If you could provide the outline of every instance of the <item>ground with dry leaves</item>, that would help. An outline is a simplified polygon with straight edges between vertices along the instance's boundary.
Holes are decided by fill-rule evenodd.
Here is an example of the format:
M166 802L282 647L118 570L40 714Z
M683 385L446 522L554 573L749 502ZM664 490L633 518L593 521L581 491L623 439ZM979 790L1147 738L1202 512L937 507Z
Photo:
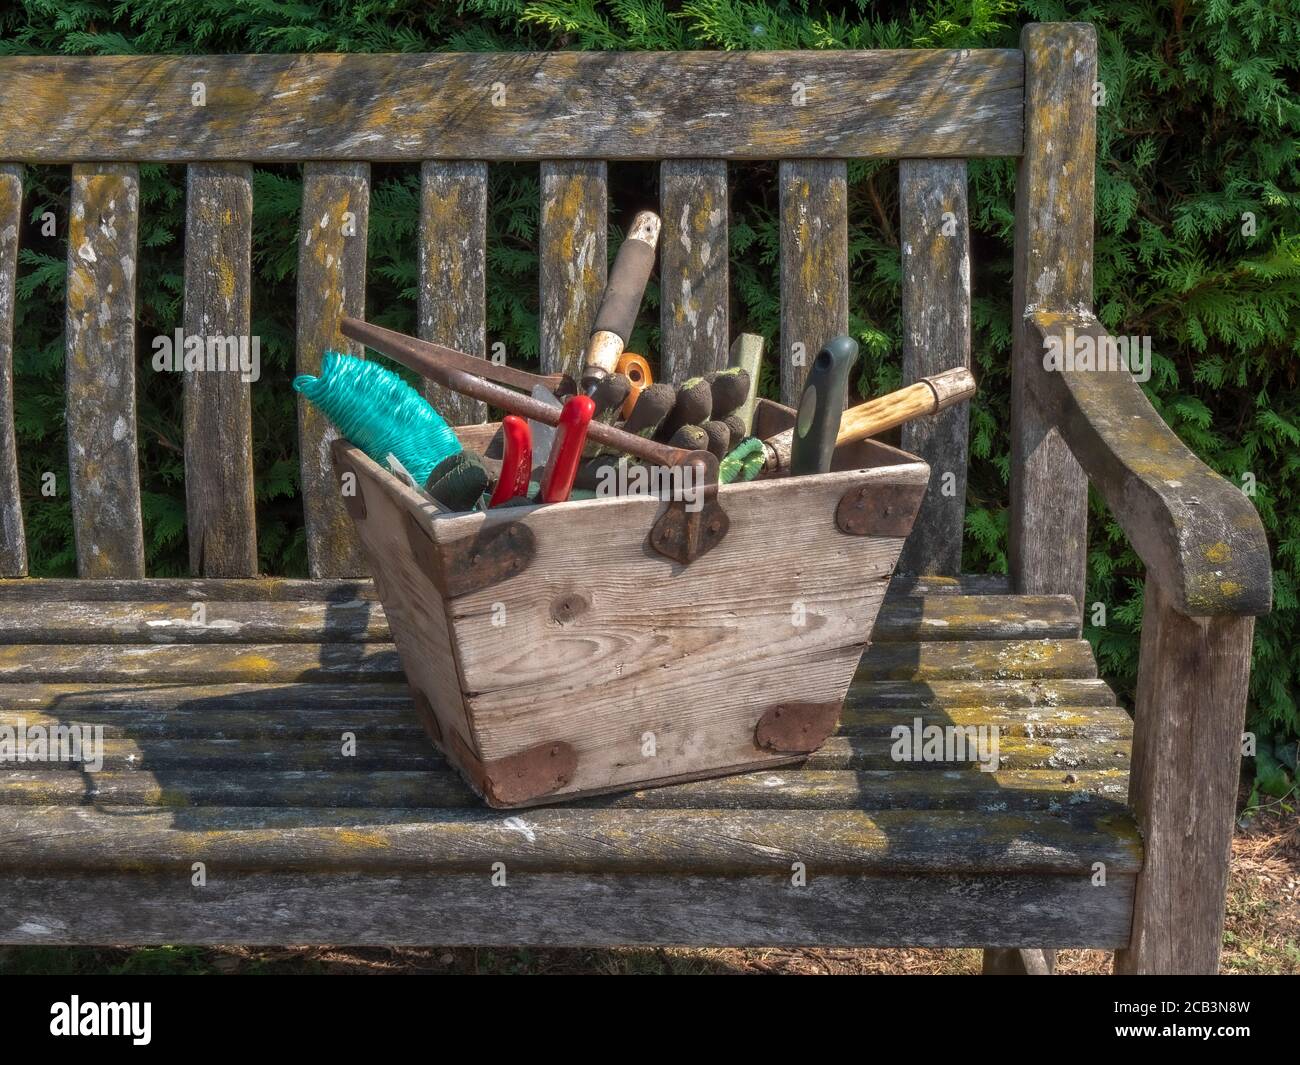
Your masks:
M0 948L0 973L264 973L268 972L404 974L409 973L597 973L620 974L711 973L864 974L978 974L982 958L978 950L718 949L507 950L454 948L368 949L321 947L267 948L262 949L165 947L132 949ZM1240 825L1234 843L1222 969L1227 974L1300 974L1300 814L1260 814ZM1110 970L1109 951L1069 950L1060 952L1058 966L1060 973L1101 973Z

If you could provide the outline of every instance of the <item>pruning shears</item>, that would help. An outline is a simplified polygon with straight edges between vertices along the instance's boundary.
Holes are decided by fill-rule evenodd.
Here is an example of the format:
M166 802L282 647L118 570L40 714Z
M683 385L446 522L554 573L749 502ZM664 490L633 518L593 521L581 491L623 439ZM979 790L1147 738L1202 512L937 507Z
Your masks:
M532 434L528 423L525 419L515 415L507 415L503 418L504 454L500 475L489 501L489 507L494 507L527 493L532 466Z
M589 426L595 411L595 402L590 396L580 394L569 397L561 411L552 448L543 475L540 488L540 501L544 503L560 503L569 498L586 441Z

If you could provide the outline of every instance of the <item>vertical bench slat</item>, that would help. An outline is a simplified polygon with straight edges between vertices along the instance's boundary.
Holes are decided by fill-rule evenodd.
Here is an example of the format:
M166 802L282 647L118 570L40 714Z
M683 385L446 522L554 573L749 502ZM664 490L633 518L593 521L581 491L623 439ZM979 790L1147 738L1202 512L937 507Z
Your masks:
M660 171L662 228L660 270L661 317L660 376L674 383L727 366L729 338L729 268L727 163L722 160L664 160Z
M780 217L781 363L781 402L796 407L807 372L823 343L848 329L847 167L843 160L790 160L779 164Z
M66 355L67 425L72 513L79 576L85 578L142 578L145 574L136 431L135 367L135 279L137 259L139 185L137 165L128 164L79 164L72 167L71 208L68 231L68 276L66 322Z
M343 316L364 317L370 177L370 164L349 162L307 162L303 170L303 195L299 240L297 306L297 372L318 375L324 351L331 350L363 357L364 346L341 336L338 325ZM304 505L309 574L314 578L363 576L368 571L353 524L343 505L331 461L330 444L339 434L320 410L298 397L300 476Z
M422 339L446 345L479 357L486 357L486 241L488 168L485 162L424 162L421 172L419 295L419 334ZM425 381L425 394L448 422L458 426L486 421L487 405Z
M252 459L250 386L237 370L208 370L184 373L184 413L187 526L191 573L216 577L251 577L257 574L256 528ZM251 331L251 293L252 169L245 163L202 163L189 166L187 185L184 296L185 334L204 338L223 337L249 338Z
M1085 591L1087 534L1087 485L1084 473L1042 408L1038 395L1043 352L1035 343L1023 316L1037 310L1076 312L1092 307L1093 196L1096 117L1091 98L1096 74L1096 33L1086 24L1027 25L1020 36L1026 64L1025 148L1019 164L1016 192L1011 419L1011 492L1009 562L1017 590L1023 593L1063 593L1075 596L1082 610Z
M15 164L0 164L0 578L26 576L28 566L18 477L13 400L13 337L16 279L22 199L22 167Z
M964 160L901 160L899 173L902 264L903 375L904 383L960 365L970 365L970 271L966 165ZM970 406L962 402L932 418L917 419L902 426L902 447L928 461L932 471L927 493L897 567L901 572L957 576L961 566Z
M542 373L569 372L579 378L584 350L607 279L607 213L608 207L607 164L602 161L545 161L541 166L540 287L540 360Z

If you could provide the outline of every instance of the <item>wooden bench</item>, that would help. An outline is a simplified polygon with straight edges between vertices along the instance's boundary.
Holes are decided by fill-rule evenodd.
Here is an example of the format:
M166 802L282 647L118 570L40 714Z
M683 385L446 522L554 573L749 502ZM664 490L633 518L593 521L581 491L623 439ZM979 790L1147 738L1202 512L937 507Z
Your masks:
M1051 971L1053 947L1115 947L1121 971L1212 971L1217 967L1254 617L1271 606L1267 541L1249 501L1181 446L1128 374L1044 370L1048 338L1105 336L1091 312L1096 43L1089 25L1029 25L1017 51L0 58L0 215L0 577L0 727L26 731L79 724L103 727L103 765L95 770L57 762L0 765L0 943L825 944L983 947L988 971ZM1017 156L1010 578L960 575L968 417L960 408L904 431L903 445L932 463L931 489L900 568L887 601L831 742L801 766L503 814L480 805L424 740L329 467L329 428L305 407L298 425L311 580L258 577L248 387L233 373L183 374L188 531L194 580L146 578L135 433L137 163L164 160L188 165L184 331L243 336L250 331L251 164L305 160L298 294L298 364L310 373L327 347L356 351L336 330L341 315L362 316L370 161L419 161L422 175L419 323L422 336L484 355L486 171L491 160L537 160L542 172L541 362L545 372L572 368L606 275L606 159L660 159L663 376L679 377L726 363L728 160L779 159L782 399L798 396L806 353L848 326L846 157L899 158L906 379L970 358L966 158ZM67 321L67 429L79 580L28 579L14 449L11 348L23 163L72 164ZM1124 528L1148 568L1135 725L1117 704L1081 634L1089 480ZM894 728L922 725L999 728L1000 765L898 760ZM456 421L481 420L475 405L434 393Z

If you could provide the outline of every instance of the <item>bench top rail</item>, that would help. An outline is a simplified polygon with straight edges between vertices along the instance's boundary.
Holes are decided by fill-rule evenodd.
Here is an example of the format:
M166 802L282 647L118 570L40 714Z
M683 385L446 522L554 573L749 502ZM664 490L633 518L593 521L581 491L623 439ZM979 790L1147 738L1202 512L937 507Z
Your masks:
M771 52L378 54L50 57L7 57L0 67L0 141L9 160L65 164L82 161L261 162L575 158L628 159L694 158L707 146L709 154L728 159L1016 155L1023 139L1023 62L1019 50L884 50Z

